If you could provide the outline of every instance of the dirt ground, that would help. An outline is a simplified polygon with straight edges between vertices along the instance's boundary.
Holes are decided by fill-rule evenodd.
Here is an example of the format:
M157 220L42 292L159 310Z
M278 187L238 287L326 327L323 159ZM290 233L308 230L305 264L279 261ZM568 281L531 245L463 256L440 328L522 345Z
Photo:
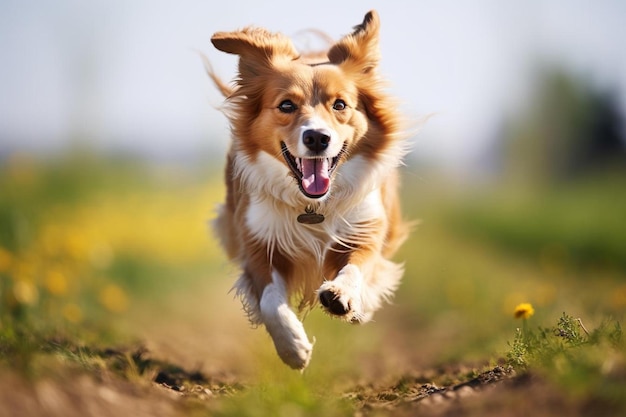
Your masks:
M119 327L134 331L134 337L143 341L141 345L91 347L69 340L50 340L36 358L38 373L33 375L3 369L0 384L0 416L103 416L157 416L234 415L223 411L222 405L253 389L266 365L259 365L258 361L267 360L279 367L264 329L251 329L238 308L238 301L229 297L221 304L217 301L225 292L212 288L213 295L203 305L188 294L159 310L144 311ZM348 374L340 381L329 381L336 399L348 404L349 412L338 410L336 415L375 416L416 416L421 415L444 416L554 416L617 415L611 404L599 399L577 398L575 392L564 392L551 383L549 376L530 373L519 374L504 363L452 363L434 368L428 365L432 357L433 345L423 350L407 348L406 343L383 343L383 351L363 354L363 367ZM219 316L199 314L199 306L211 305L210 311L220 310ZM380 327L388 325L388 317L382 315ZM281 378L287 370L279 369L275 377ZM328 360L321 351L319 361ZM299 411L296 415L316 415ZM394 360L379 360L383 356ZM248 415L265 415L252 412Z
M136 377L122 377L115 372L101 370L89 372L70 366L45 377L33 379L19 373L5 373L0 381L0 416L100 416L104 417L135 416L156 416L209 415L220 412L220 404L226 398L230 398L247 389L247 385L239 383L236 375L211 376L199 371L188 371L175 364L151 358L149 352L141 350L121 351L111 350L102 354L102 359L111 366L117 362L127 368L135 367ZM518 375L510 368L499 365L478 374L473 373L473 368L453 367L403 375L387 383L372 381L356 384L339 395L352 404L354 416L375 416L384 415L405 416L422 415L445 416L469 415L474 416L542 416L565 415L571 416L614 415L609 404L587 399L580 401L557 390L541 376L530 374ZM455 383L437 383L455 378Z

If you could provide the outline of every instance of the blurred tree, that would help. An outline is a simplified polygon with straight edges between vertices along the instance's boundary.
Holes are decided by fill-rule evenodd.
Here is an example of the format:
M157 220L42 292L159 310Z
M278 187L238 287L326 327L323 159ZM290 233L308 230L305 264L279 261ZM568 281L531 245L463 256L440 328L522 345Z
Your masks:
M505 172L517 179L529 180L535 182L552 182L574 179L589 172L607 168L616 165L626 166L626 150L623 135L623 126L617 101L611 92L601 91L561 70L550 69L542 71L538 77L537 88L529 102L529 106L523 114L509 123L510 128L504 132L503 165Z

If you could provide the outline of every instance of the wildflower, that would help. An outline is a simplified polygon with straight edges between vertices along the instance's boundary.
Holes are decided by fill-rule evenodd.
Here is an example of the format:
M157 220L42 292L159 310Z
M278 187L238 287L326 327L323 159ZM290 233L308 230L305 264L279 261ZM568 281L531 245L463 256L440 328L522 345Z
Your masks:
M532 305L529 303L521 303L516 306L514 312L514 317L517 319L527 319L531 317L534 313L534 309Z
M128 309L129 302L128 298L126 294L123 289L118 286L114 284L109 284L100 291L99 296L99 300L102 305L108 310L115 313L119 313L123 312Z
M33 305L37 302L38 298L38 292L37 288L32 281L28 280L19 280L14 283L13 288L13 295L15 299L19 304L28 305Z
M51 294L56 295L64 295L67 291L68 283L65 275L62 271L58 270L50 270L46 275L45 280L45 284L46 288Z

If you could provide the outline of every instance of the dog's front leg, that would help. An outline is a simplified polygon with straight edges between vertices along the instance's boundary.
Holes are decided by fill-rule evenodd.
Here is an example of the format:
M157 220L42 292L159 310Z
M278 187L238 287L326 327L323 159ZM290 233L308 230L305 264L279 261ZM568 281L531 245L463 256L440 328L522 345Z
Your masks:
M321 303L330 314L343 318L347 321L354 323L360 323L368 321L371 317L371 311L367 314L363 311L362 294L364 281L363 276L359 267L353 264L348 264L341 269L335 279L331 281L325 281L318 291L318 296Z
M403 272L403 266L385 259L380 253L372 251L356 250L351 252L339 252L335 261L341 259L343 265L336 275L334 279L325 281L317 291L319 300L327 312L352 323L364 323L371 320L374 312L380 308L383 302L388 300L393 294L398 285ZM329 270L330 277L334 274Z
M277 271L272 272L272 281L264 289L259 303L261 319L273 340L277 353L286 364L295 369L304 369L310 361L313 347L306 334L302 324L288 304L288 297L284 281Z

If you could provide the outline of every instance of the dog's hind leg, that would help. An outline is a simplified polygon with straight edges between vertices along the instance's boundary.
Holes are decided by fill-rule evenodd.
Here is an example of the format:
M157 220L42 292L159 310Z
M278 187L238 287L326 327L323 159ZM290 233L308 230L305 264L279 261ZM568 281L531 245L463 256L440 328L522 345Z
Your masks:
M276 270L272 272L272 282L267 285L263 291L259 304L260 310L260 318L273 340L277 353L286 364L295 369L304 369L310 361L313 347L305 333L303 325L289 306L287 292L284 280Z

